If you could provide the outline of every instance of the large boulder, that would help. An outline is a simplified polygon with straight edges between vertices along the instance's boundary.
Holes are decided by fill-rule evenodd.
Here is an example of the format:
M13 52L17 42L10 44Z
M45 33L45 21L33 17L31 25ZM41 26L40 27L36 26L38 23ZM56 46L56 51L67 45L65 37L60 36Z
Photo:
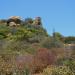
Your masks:
M41 25L42 23L41 22L41 18L40 17L36 17L33 23L35 25Z
M21 23L21 18L18 16L14 16L10 17L7 21L7 25L9 26L13 25L12 26L16 25L14 26L19 26Z

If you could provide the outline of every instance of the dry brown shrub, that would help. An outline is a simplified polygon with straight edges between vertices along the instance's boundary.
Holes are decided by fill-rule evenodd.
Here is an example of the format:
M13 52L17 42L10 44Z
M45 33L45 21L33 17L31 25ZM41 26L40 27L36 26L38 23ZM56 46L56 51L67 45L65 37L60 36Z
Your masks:
M49 65L54 64L55 60L55 55L49 50L45 48L40 48L40 50L39 48L34 56L32 64L32 69L33 73L37 73L42 72L44 68L45 68Z

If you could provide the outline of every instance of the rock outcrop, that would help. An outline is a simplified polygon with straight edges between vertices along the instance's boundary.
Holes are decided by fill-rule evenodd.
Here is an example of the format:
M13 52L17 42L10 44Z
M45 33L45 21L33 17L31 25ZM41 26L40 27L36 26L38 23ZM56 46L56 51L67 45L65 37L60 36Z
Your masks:
M10 17L7 21L7 25L10 26L19 26L21 23L21 18L18 16L14 16Z

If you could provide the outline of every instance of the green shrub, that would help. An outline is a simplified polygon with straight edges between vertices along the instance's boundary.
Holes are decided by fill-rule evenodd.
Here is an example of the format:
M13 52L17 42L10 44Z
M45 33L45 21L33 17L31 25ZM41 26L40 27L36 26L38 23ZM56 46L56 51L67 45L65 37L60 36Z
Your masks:
M63 65L68 66L71 70L71 71L75 72L75 60L71 59L65 59L67 60L63 61Z
M71 69L69 67L65 66L50 66L50 68L48 68L44 69L43 74L44 75L75 75L75 73L71 71Z

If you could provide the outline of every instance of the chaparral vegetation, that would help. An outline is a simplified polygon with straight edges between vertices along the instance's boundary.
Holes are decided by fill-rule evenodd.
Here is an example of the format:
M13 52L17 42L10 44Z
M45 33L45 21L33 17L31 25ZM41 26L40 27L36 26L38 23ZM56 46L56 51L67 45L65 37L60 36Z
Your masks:
M13 16L7 19L1 19L0 22L0 75L75 75L75 37L73 36L66 36L68 37L63 36L60 32L53 32L53 35L49 35L46 30L43 26L42 20L41 17L37 17L34 19L30 18L22 19L21 17L17 16Z

